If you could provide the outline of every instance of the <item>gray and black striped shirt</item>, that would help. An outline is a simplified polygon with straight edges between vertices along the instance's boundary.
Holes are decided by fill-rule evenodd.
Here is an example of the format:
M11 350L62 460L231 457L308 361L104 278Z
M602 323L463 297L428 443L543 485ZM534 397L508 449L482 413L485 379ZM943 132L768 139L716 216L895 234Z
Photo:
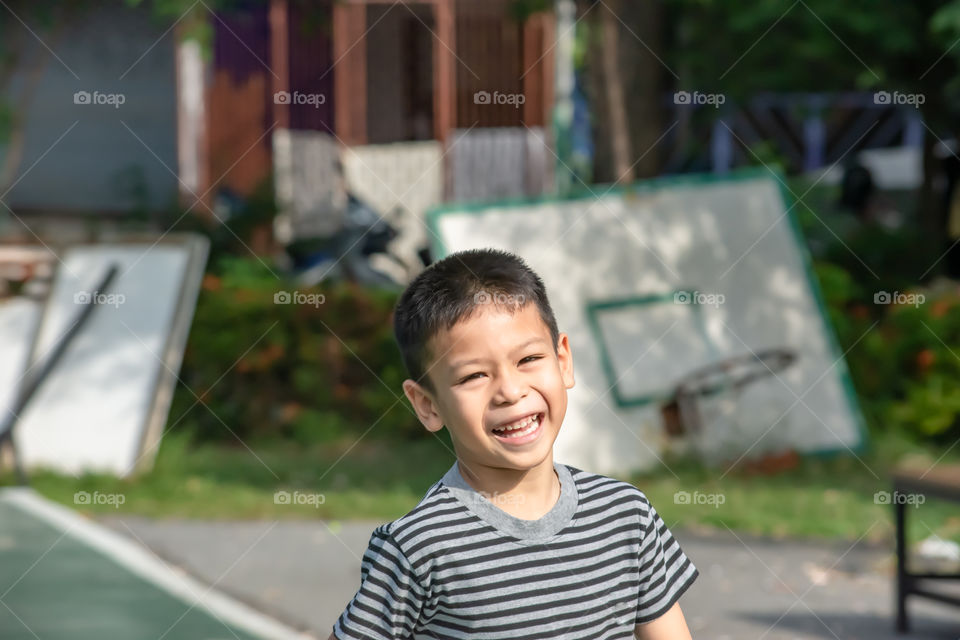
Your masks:
M464 482L456 463L409 514L374 530L361 565L361 587L335 625L334 634L340 640L431 638L483 640L532 639L596 639L633 638L635 624L651 621L666 612L699 575L644 494L630 484L555 463L562 491L556 506L538 521L522 520L509 515Z

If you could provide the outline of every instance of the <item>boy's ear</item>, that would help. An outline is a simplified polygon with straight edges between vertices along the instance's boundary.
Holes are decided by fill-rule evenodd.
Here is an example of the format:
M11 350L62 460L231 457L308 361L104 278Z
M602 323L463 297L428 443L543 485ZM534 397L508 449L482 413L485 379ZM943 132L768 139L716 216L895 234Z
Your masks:
M438 412L436 404L431 393L412 379L408 379L403 382L403 389L406 396L410 402L418 418L427 430L433 432L439 431L443 426L443 420Z
M575 384L572 353L570 348L568 335L564 333L560 333L558 338L557 351L557 357L561 375L564 384L567 389L573 388Z

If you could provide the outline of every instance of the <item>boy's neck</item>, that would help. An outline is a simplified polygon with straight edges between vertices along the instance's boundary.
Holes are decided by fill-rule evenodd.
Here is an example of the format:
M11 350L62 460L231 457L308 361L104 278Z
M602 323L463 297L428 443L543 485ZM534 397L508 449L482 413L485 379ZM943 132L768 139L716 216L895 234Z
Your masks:
M466 482L489 501L509 515L526 520L538 520L551 510L559 499L561 487L559 479L554 469L552 452L543 462L528 470L519 470L491 467L472 462L465 462L458 459L458 470Z

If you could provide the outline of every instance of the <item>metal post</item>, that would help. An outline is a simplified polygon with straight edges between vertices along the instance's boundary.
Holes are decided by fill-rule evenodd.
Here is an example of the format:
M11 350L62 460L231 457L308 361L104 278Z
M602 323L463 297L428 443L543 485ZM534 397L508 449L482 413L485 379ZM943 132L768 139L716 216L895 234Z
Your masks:
M896 590L896 630L901 633L908 632L909 624L906 608L906 599L909 589L909 577L906 570L906 556L907 552L906 541L906 529L905 506L904 502L897 499L896 488L892 496L895 519L897 567Z

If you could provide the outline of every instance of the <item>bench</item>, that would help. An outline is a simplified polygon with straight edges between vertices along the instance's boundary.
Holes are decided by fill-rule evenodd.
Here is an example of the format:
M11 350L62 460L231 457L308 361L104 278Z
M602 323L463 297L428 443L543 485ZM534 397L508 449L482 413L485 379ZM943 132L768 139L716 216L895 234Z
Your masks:
M908 551L906 544L906 515L908 507L920 506L909 497L919 495L951 501L960 502L960 467L944 467L932 469L900 469L895 472L893 480L893 493L890 500L895 512L897 568L896 587L896 630L901 633L909 631L909 621L906 608L907 596L917 596L960 607L960 598L937 590L933 585L939 581L960 580L960 573L928 572L911 573L907 568Z

